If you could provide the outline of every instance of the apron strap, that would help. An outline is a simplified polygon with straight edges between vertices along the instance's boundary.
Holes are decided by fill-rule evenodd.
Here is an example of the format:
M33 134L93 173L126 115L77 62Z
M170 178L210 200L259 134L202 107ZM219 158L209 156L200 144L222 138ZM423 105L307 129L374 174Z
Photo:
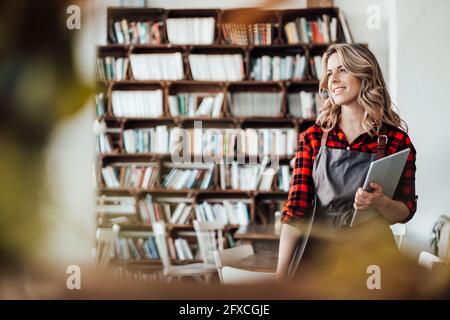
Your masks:
M383 124L378 131L377 144L378 142L376 157L375 155L375 160L377 160L383 158L385 155L385 151L388 138L386 134L386 128Z
M323 131L322 129L322 133L321 146L322 147L326 146L327 139L328 135L328 131Z

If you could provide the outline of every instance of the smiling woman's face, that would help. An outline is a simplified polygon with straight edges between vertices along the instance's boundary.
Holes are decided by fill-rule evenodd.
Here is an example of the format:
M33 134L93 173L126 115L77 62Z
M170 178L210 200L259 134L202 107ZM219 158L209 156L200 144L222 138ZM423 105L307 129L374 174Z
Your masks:
M334 53L329 57L327 65L328 89L330 94L333 99L334 103L338 105L349 105L355 100L359 93L361 84L361 81L347 70L345 69L336 53Z

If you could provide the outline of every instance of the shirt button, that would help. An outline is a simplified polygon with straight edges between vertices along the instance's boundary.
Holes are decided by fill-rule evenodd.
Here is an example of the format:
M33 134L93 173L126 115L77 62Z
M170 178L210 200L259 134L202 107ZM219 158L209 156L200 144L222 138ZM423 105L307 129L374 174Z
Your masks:
M347 147L346 150L350 150L350 147Z

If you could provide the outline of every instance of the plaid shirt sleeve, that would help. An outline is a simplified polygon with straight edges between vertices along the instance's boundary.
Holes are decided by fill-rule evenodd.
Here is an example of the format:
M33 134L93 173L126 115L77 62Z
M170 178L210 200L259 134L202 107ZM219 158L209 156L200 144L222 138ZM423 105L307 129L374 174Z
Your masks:
M299 135L294 167L288 199L284 205L281 221L285 223L291 222L295 218L304 217L313 200L314 196L314 183L312 178L313 156L314 149L311 144L310 135L305 132Z
M393 197L394 200L401 201L407 206L409 210L409 214L407 218L400 223L404 223L410 220L414 215L416 211L417 207L417 197L415 191L415 177L416 167L415 163L416 159L416 151L409 137L405 132L401 138L402 139L397 139L398 143L398 147L396 151L397 152L410 147L411 151L409 155L403 172ZM394 143L396 140L394 136L394 138Z

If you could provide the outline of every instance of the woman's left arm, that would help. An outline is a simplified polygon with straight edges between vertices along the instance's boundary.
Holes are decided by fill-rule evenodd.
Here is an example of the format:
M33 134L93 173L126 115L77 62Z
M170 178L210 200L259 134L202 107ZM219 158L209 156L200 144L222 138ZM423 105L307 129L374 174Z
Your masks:
M371 183L372 192L366 192L361 188L356 192L354 206L355 209L366 209L370 206L374 207L384 215L387 219L393 223L404 223L410 220L416 211L417 205L416 200L417 198L415 192L416 151L407 134L405 134L402 140L399 139L399 146L395 153L409 147L411 151L409 155L403 172L394 195L392 199L384 194L381 186L375 183Z
M390 221L394 223L398 223L403 221L407 219L410 214L410 211L406 205L401 201L394 200L390 198L384 194L381 186L375 183L371 183L370 186L373 191L371 192L366 192L360 187L356 193L355 198L354 208L360 210L366 209L370 206L374 207Z

